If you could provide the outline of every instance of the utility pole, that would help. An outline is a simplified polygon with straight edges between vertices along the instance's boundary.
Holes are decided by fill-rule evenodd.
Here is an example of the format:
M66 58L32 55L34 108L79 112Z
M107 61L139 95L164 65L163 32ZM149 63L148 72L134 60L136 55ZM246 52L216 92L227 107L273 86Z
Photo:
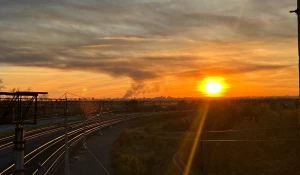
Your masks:
M69 166L68 151L68 122L67 115L68 111L67 98L67 92L65 95L65 118L64 122L65 128L65 175L69 175Z
M293 11L290 11L290 13L295 13L297 14L298 26L298 56L299 58L298 65L299 63L298 68L298 92L299 90L298 95L299 95L298 98L298 110L299 114L298 119L298 123L300 126L300 26L299 11L300 0L297 0L297 9ZM299 137L300 135L300 129L299 127L298 131Z
M51 105L51 115L50 113L51 117L51 126L53 123L53 101L52 100L50 101Z
M141 102L140 100L139 105L139 114L140 112L139 116L140 114L140 119L142 119L141 106L142 108Z
M113 118L113 113L110 118L110 129L114 128L113 127L113 120L112 122Z
M142 118L142 108L141 110L142 106L140 100L139 103L139 107L140 117L140 121Z
M102 125L101 127L102 123L102 112L104 104L104 100L103 99L102 104L100 107L99 120L99 135L102 135Z
M24 136L24 129L22 124L21 123L17 123L16 125L15 132L15 137L14 146L13 150L15 151L15 159L16 157L15 164L15 174L19 175L23 175L24 173L24 143L25 145ZM18 100L18 108L19 112L17 121L21 120L23 118L22 111L22 98L21 96Z
M13 110L13 121L15 121L15 117L14 106L12 110Z
M127 123L127 116L126 118L127 114L123 114L124 117L123 118L124 123Z
M160 99L159 104L160 102L159 108L161 112L162 106L162 101Z
M102 117L100 112L99 117L99 135L103 135L102 132L102 125L101 127L102 123Z
M83 129L83 139L82 137L83 141L82 139L83 144L83 148L86 149L86 123L87 119L85 115L84 116L84 121L83 126L84 124Z
M83 126L83 135L82 140L83 144L83 148L86 149L86 124L87 118L86 113L83 114L84 119ZM83 106L84 110L85 111L87 111L86 103L84 103L84 108Z
M16 169L15 174L18 175L23 175L24 173L24 145L25 143L24 138L24 134L25 132L23 126L21 124L17 124L15 130L15 135L14 148L13 148L15 152L16 157L15 167Z

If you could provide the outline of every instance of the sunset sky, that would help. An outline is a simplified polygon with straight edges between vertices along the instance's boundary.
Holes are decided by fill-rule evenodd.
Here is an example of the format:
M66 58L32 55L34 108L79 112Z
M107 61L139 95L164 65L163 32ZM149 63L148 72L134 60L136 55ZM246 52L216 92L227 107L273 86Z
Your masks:
M197 86L207 77L222 77L228 86L223 94L224 97L250 96L297 95L298 90L297 45L297 16L288 12L296 8L296 0L140 0L72 0L48 1L34 0L20 1L2 0L0 4L0 77L3 81L7 92L16 86L25 91L29 87L34 91L47 91L51 97L58 97L67 92L78 94L90 97L153 97L157 96L192 97L200 97L204 95Z

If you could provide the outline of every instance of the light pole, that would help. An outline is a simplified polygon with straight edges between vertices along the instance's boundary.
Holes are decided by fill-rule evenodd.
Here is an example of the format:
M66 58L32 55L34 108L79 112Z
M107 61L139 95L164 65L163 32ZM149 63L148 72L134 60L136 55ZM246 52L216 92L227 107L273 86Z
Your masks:
M298 26L298 58L299 56L298 60L299 58L298 62L299 66L298 64L298 92L299 90L298 95L299 95L298 98L298 110L299 114L298 119L298 123L300 126L300 34L299 36L300 32L300 26L299 11L300 0L297 0L297 9L293 11L290 11L290 13L295 13L297 14ZM298 133L300 137L300 128L298 131L299 133Z

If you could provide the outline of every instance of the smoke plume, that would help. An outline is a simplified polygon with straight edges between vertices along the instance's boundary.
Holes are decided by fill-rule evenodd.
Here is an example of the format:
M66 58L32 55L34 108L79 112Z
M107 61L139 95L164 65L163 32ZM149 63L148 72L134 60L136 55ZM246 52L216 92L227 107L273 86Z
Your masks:
M153 85L153 84L151 85L143 83L134 83L130 86L132 87L128 90L127 91L123 97L124 98L129 98L143 94L143 95L149 93L158 92L160 89L158 85Z

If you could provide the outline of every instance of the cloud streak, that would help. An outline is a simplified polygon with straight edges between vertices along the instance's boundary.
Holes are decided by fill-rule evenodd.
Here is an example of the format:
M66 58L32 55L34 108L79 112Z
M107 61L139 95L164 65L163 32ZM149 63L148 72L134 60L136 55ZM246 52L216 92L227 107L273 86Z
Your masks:
M286 9L293 9L295 4L289 1L271 0L261 1L257 0L249 1L244 0L240 2L229 0L225 3L220 0L213 1L191 0L184 2L179 0L145 1L128 0L120 1L103 0L99 1L86 0L82 1L48 1L44 4L36 0L24 1L0 1L0 61L2 65L42 67L71 71L75 70L88 71L106 74L115 77L129 77L134 83L124 96L129 97L133 94L141 94L152 90L146 89L145 81L171 76L187 78L221 74L223 75L242 74L249 72L279 70L292 66L296 63L288 49L283 50L282 44L290 46L296 36L296 28L295 17L291 17L284 13ZM261 45L247 43L247 42L257 42ZM283 61L278 60L288 58Z

